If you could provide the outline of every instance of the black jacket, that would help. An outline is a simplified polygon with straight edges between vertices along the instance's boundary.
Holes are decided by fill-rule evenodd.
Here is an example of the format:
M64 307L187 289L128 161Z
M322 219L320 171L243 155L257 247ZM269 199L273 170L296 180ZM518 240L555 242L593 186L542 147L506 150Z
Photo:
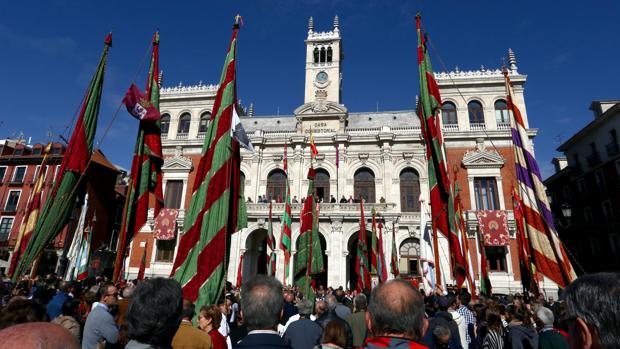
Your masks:
M345 328L347 335L347 340L346 349L353 348L353 336L351 328L349 324L343 319L338 316L335 312L331 311L327 311L315 320L324 330L328 323L332 321L338 321L342 323Z
M290 346L285 344L283 340L279 335L270 333L266 334L262 333L255 334L250 334L236 344L233 345L233 348L244 349L267 349L272 348L291 349Z
M433 331L436 327L440 325L445 327L449 329L451 334L449 344L451 349L467 349L462 347L460 340L459 331L458 327L451 314L447 312L443 311L438 311L433 318L429 319L429 326L427 331L423 338L422 343L431 349L435 348L434 338Z

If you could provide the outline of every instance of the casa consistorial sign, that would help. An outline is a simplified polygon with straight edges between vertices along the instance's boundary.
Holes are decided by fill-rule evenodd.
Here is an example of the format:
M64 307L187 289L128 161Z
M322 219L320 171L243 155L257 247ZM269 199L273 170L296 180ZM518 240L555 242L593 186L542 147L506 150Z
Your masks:
M340 125L339 120L312 120L314 121L305 120L302 125L304 134L309 135L311 130L313 134L333 134L338 133Z

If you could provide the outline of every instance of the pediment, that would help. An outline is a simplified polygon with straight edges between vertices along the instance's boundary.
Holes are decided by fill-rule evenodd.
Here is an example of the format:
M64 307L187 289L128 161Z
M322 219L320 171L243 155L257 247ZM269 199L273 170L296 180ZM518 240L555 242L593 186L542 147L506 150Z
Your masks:
M295 115L324 114L339 114L348 113L347 108L343 105L339 104L335 102L325 101L317 101L313 102L307 103L295 109L294 113Z
M463 157L462 162L463 166L467 168L500 168L504 166L505 160L499 153L495 151L485 150L476 150L467 152Z
M162 168L162 171L166 172L179 171L184 172L188 172L192 171L193 167L193 163L192 163L191 159L183 156L173 156L175 157L165 158Z

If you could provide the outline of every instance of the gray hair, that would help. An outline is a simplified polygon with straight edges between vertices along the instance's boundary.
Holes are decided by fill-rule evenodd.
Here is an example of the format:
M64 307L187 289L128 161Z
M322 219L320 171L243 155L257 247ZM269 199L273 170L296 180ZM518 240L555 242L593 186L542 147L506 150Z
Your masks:
M450 336L451 332L450 331L447 327L441 325L437 325L434 329L433 331L433 335L437 337L439 337Z
M545 307L540 307L536 312L536 317L541 320L542 323L546 326L552 326L554 322L554 316L553 312L549 309Z
M126 286L122 291L122 297L127 299L132 298L135 288L134 286Z
M329 311L334 311L336 308L338 304L336 297L332 294L331 294L325 297L325 299Z
M275 329L280 319L281 312L283 308L283 300L282 295L283 287L281 283L273 277L262 275L257 275L249 280L242 288L241 297L241 305L243 313L243 318L248 330L256 330Z
M361 293L355 297L353 301L356 311L366 310L367 308L367 298L365 294Z
M569 285L565 290L566 311L569 318L579 318L594 328L600 343L603 348L616 348L620 342L620 273L615 273L607 272L585 275L579 278Z
M298 313L303 316L307 316L311 314L313 309L313 305L311 301L307 299L301 299L297 304Z

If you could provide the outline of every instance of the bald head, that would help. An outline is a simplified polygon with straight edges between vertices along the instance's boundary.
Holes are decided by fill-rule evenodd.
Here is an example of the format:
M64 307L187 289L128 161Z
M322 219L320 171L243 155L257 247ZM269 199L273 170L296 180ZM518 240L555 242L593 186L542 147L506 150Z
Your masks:
M43 322L31 322L12 326L0 331L0 337L2 340L0 343L0 349L16 348L29 349L79 349L80 346L75 337L67 330L59 325Z
M369 328L375 336L385 335L406 337L416 340L420 340L425 332L426 322L424 315L424 301L419 291L409 284L401 280L392 280L373 289L368 309L367 322Z

